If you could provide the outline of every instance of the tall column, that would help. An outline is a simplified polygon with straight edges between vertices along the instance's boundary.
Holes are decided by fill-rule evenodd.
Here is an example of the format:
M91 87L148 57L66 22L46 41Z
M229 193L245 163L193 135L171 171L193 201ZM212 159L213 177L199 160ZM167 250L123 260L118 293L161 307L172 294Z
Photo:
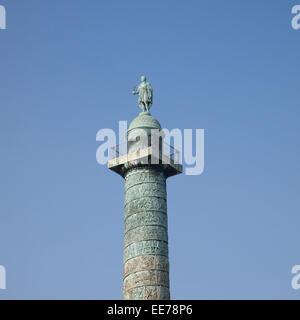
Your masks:
M125 175L125 227L124 250L124 278L123 295L124 299L170 299L169 282L168 238L167 219L166 180L163 171L154 166L142 166L128 170Z
M127 300L147 300L170 299L169 278L167 202L166 185L166 178L182 172L182 166L173 162L172 158L168 163L162 162L163 158L162 146L157 153L156 144L151 146L151 135L152 129L161 130L160 123L147 112L142 112L131 123L127 133L128 147L127 154L118 154L119 157L109 161L108 167L120 175L125 179L125 219L124 254L123 258L124 264L123 298ZM153 155L157 161L151 161Z

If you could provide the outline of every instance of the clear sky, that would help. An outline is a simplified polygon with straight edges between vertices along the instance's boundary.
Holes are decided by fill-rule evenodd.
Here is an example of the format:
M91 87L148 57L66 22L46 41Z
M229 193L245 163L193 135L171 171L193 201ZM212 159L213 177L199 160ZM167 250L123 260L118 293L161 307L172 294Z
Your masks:
M7 10L7 30L0 30L0 153L0 264L5 266L7 273L7 291L0 290L0 299L122 299L123 208L124 184L122 178L96 162L96 132L103 127L117 130L119 120L132 120L139 112L136 98L131 95L132 86L138 84L140 75L146 74L154 89L155 100L151 112L168 129L178 128L205 129L205 171L199 176L181 175L168 179L168 204L171 295L172 299L300 299L300 292L291 288L291 268L300 262L300 150L300 107L299 72L300 32L291 28L291 10L300 0L225 0L170 1L28 0L24 1L0 0Z

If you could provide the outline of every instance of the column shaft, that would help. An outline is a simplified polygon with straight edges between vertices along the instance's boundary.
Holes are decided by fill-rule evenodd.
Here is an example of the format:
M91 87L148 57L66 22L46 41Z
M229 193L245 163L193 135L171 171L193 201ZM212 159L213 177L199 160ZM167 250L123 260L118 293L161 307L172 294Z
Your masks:
M125 175L125 227L124 250L124 271L123 298L130 300L145 300L170 299L169 280L168 239L166 184L166 180L159 166L138 166L127 171Z

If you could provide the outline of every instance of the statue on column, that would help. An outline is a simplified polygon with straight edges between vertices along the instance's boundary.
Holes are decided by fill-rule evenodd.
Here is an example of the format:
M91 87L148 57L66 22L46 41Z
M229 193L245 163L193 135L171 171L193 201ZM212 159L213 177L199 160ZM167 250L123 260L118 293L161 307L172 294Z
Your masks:
M143 112L149 112L151 105L152 107L153 99L153 90L149 82L146 82L146 77L144 76L142 76L140 85L139 85L137 91L135 86L134 88L133 86L133 92L132 90L133 95L139 94L138 95L138 101L139 105Z

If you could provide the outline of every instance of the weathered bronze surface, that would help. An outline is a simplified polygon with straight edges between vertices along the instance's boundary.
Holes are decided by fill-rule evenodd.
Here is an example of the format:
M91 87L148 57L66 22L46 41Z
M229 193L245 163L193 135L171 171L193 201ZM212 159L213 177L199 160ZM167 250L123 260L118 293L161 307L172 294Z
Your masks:
M146 78L142 76L142 81L137 92L134 87L133 93L139 95L139 104L143 111L130 124L127 134L128 147L127 154L110 161L108 167L123 177L125 181L124 251L123 260L124 264L123 283L123 298L131 300L165 300L170 299L169 276L168 228L166 180L169 176L178 174L182 172L182 165L166 164L168 165L146 163L142 162L151 152L151 145L141 139L135 137L149 136L152 129L162 130L159 122L151 116L149 110L152 104L152 87L146 82Z

